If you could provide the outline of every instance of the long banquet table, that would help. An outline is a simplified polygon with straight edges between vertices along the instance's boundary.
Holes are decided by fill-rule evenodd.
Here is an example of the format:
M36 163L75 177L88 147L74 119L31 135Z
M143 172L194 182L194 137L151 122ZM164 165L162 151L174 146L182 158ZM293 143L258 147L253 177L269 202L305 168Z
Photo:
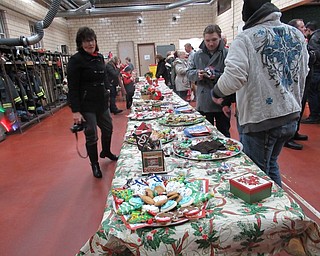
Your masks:
M256 174L261 177L268 179L265 174L242 152L236 156L222 160L210 161L199 161L189 160L172 155L165 158L166 169L169 175L178 175L182 173L188 178L205 178L209 180L209 189L214 192L214 197L209 200L206 207L206 214L204 218L177 225L162 227L151 227L140 228L134 231L127 228L114 210L111 189L107 197L104 213L99 229L89 239L76 255L206 255L272 255L284 249L288 250L292 255L303 255L303 250L308 255L320 255L320 231L319 226L305 215L299 204L282 189L273 182L271 196L256 203L249 204L238 198L230 192L229 179L237 175L248 172ZM122 187L128 179L142 176L142 161L140 152L135 144L124 142L122 146L113 181L112 188ZM230 164L233 168L233 172L208 172L208 170L216 169L225 164ZM157 119L144 121L156 129L163 129ZM131 131L142 121L128 120L127 132ZM174 100L181 100L178 96L173 94ZM177 127L177 134L182 131L181 127ZM210 126L217 134L218 132L215 127ZM163 146L170 147L170 143ZM206 120L206 125L210 125Z

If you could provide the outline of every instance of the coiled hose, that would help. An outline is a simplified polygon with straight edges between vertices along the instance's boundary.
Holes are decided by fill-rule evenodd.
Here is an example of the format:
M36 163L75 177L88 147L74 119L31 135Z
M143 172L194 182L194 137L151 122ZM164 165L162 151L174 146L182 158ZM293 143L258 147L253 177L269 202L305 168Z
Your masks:
M33 35L28 37L21 36L18 38L4 38L0 39L0 45L13 46L25 46L32 45L37 43L43 38L44 34L44 29L48 28L52 22L58 11L60 6L61 0L53 0L49 10L44 19L35 23L35 30L36 34Z

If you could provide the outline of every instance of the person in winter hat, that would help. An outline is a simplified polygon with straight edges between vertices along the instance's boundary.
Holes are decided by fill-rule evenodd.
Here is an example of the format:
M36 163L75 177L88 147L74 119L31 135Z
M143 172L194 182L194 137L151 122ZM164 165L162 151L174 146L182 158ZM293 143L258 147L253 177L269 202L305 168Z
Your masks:
M243 8L242 13L242 20L245 22L247 22L252 15L263 5L268 2L269 2L270 4L271 0L244 0Z

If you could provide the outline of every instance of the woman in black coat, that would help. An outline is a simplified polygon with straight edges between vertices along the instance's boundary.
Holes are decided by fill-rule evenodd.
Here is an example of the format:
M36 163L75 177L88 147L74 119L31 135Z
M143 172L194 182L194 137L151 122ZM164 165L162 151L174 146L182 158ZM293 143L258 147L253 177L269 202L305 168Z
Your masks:
M162 55L156 55L157 66L156 77L156 78L160 78L161 77L165 79L166 86L167 85L169 84L169 73L167 68L165 64L166 64L165 58L162 57Z
M91 163L93 174L96 178L101 178L102 175L98 160L97 144L98 138L97 126L101 129L101 137L102 151L100 154L101 159L107 157L112 160L116 161L118 157L111 153L110 149L113 126L108 104L110 91L110 85L106 76L106 70L103 55L98 53L97 39L94 31L87 27L80 27L77 33L76 40L78 52L70 58L67 68L69 93L68 93L70 105L73 115L74 124L81 124L85 127L84 131L86 139L86 148Z

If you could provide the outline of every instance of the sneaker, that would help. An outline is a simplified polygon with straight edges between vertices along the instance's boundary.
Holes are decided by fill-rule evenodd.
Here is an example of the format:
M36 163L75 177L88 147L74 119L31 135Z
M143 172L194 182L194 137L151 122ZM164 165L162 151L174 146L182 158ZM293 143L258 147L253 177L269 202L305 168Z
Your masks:
M320 123L320 118L311 117L309 116L308 118L301 120L301 123L306 124L316 124Z

